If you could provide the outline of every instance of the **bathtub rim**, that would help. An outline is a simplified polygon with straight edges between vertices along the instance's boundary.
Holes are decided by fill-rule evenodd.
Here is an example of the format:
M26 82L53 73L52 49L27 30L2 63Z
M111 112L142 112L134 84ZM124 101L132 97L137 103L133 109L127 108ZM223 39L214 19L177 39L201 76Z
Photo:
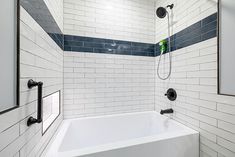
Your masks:
M89 117L84 117L69 119L64 119L61 124L56 133L51 140L46 150L47 150L44 155L44 156L49 157L53 156L62 157L74 157L92 154L102 152L118 149L134 146L153 142L170 139L186 136L192 135L200 137L199 136L199 132L182 124L177 121L166 116L160 115L158 112L154 111L143 111L145 112L124 113L109 115L105 115ZM75 149L67 151L59 151L62 142L70 125L73 121L80 120L87 120L101 118L117 117L127 115L125 116L132 115L137 115L140 114L156 114L164 119L168 119L172 122L183 128L183 130L173 132L163 133L159 135L151 135L149 136L132 139L127 139L127 140L110 143L97 146L90 147L81 149ZM55 138L59 136L62 138Z

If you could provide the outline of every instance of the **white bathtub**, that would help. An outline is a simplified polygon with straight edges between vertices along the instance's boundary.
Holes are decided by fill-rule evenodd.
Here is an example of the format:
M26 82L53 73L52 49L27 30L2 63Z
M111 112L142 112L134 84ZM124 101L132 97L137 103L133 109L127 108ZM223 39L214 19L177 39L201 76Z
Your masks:
M199 133L189 128L155 112L142 112L140 113L122 114L116 115L95 117L91 118L86 118L67 120L64 121L58 133L47 150L46 157L199 157Z

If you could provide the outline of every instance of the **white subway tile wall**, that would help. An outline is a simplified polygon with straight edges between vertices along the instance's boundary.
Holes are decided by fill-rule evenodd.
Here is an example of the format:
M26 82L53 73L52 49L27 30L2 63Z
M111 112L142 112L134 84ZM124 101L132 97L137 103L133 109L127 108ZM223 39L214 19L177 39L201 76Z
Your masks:
M159 110L173 107L175 112L172 118L200 132L200 151L201 157L235 157L235 97L217 95L217 37L209 40L172 52L172 74L170 79L166 81L159 80L156 75L155 94L155 104L156 111L161 111ZM174 33L201 19L210 15L217 11L217 1L209 0L202 0L198 1L192 0L167 0L169 1L162 0L158 1L156 6L162 6L173 3L175 4L174 13L174 17L177 17L174 22ZM161 33L167 30L167 28L163 26L162 20L156 20L156 40L158 41L166 37L166 33ZM178 94L178 99L174 102L170 102L164 95L164 94L168 88L175 88ZM165 57L160 68L160 72L162 75L166 75L168 71L169 65L168 55L165 55ZM159 57L156 57L156 67L159 60Z
M27 82L29 79L33 79L37 81L41 81L44 83L43 92L43 97L60 89L63 93L63 52L47 34L32 18L21 6L20 37L20 84L21 82L20 91L20 107L4 114L0 115L0 157L7 157L17 156L26 157L33 157L40 156L41 152L42 152L62 120L62 115L58 118L48 131L42 136L42 124L36 124L30 127L26 126L27 119L31 116L36 116L37 101L37 92L36 88L31 90L27 89Z
M62 32L63 32L63 8L64 4L63 6L63 0L44 0L44 1L46 4L49 10L56 22Z
M235 97L227 96L217 95L217 59L216 61L217 53L217 39L214 38L207 41L182 49L176 51L172 53L173 66L171 79L167 81L160 80L156 77L155 91L156 97L155 96L156 106L155 104L156 111L167 108L173 108L175 112L172 118L200 132L201 150L201 156L216 157L222 155L226 157L235 157L235 131L234 133L235 125ZM179 96L175 102L170 102L164 95L164 94L168 88L175 88ZM163 61L164 64L160 67L161 74L166 74L169 63L166 55L166 61ZM156 67L158 62L159 56L156 59Z
M71 118L87 116L95 116L100 115L120 113L142 111L154 110L154 69L155 57L132 56L122 55L98 54L94 53L72 52L65 52L64 57L64 118Z
M201 156L208 156L212 157L216 156L220 157L224 156L229 157L235 156L235 151L233 138L234 134L234 122L235 116L234 107L234 97L221 96L217 95L217 39L213 39L184 49L178 50L173 53L173 73L170 81L160 81L156 76L156 110L158 111L163 108L173 107L176 111L173 118L201 132ZM174 0L165 1L157 1L156 6L163 6L169 3L175 3L173 26L173 33L175 33L211 14L217 11L217 1L213 0L197 1L189 0L191 1ZM167 34L166 23L161 23L165 20L158 20L156 22L156 41L166 38ZM177 101L171 104L162 94L170 87L173 87L177 89L179 96ZM167 73L168 64L167 59L163 62L165 67L161 67L162 73ZM158 58L156 58L156 66L158 62Z
M133 41L139 42L154 43L155 21L155 9L154 0L90 0L64 0L64 34L90 37L94 37L111 39Z

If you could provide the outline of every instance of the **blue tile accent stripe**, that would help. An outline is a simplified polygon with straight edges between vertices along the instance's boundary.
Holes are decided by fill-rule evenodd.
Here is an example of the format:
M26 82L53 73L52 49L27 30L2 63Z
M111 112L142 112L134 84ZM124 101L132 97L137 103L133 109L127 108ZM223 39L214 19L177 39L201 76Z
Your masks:
M98 53L115 54L126 55L145 56L154 57L160 55L159 43L155 44L147 43L143 43L128 41L117 40L98 38L87 37L68 35L64 35L60 29L45 3L44 0L21 0L21 4L24 8L55 42L62 50L66 51ZM194 24L179 32L171 36L171 47L172 51L174 51L209 39L213 38L217 36L217 13L215 13Z
M155 44L142 43L125 41L108 39L97 38L85 37L77 36L65 35L64 38L64 51L75 51L82 52L99 53L114 54L129 55L144 56L148 56L152 57L154 56L154 52Z
M50 12L44 0L20 0L20 4L44 30L55 42L63 51L64 39L63 34L56 22L54 18Z
M48 33L48 34L55 42L63 51L64 49L64 35L62 34L52 33Z
M171 36L171 50L174 51L203 41L213 38L217 36L217 13L215 13L194 24L179 32ZM156 46L155 56L161 55L160 54L159 43L157 43Z

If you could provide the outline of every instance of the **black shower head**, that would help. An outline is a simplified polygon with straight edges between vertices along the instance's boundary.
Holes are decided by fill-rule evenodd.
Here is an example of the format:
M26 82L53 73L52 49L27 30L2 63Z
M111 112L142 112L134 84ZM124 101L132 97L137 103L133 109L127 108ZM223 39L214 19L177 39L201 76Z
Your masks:
M166 8L162 7L159 7L156 12L157 16L160 18L164 18L166 16L167 12Z
M170 4L172 5L168 5L168 6L164 8L165 7L159 7L156 12L157 16L160 18L164 18L167 14L168 13L166 9L167 8L173 9L174 5L175 4Z

